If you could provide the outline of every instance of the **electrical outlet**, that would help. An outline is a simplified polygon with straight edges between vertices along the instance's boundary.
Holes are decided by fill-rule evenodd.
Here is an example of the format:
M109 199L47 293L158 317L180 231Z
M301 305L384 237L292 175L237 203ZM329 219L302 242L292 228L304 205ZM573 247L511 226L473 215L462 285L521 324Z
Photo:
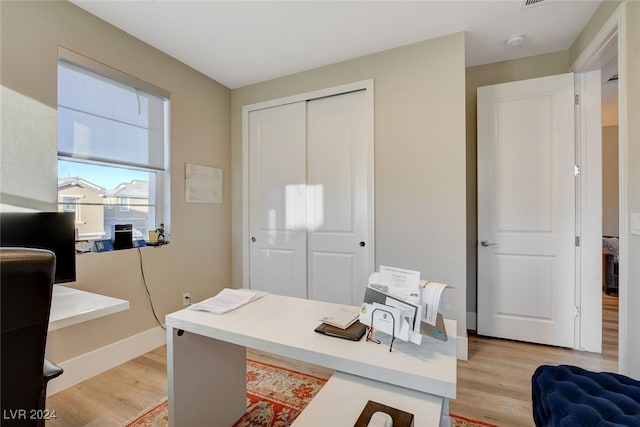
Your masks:
M182 294L182 300L183 306L187 306L191 304L191 299L189 291Z

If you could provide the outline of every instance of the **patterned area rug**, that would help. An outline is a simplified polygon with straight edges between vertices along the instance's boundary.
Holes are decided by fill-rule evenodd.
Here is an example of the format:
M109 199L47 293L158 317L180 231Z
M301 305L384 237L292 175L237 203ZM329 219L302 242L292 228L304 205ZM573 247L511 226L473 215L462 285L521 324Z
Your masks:
M323 386L326 380L295 371L247 359L247 411L243 417L235 423L233 427L285 427L289 426ZM125 427L168 427L168 405L166 397L127 423ZM451 414L452 427L498 427L494 425Z
M484 422L453 414L450 414L451 422L452 420L451 427L498 427L496 425Z
M247 359L247 411L243 417L235 423L233 427L283 427L291 425L293 421L313 398L326 382L326 380L291 370ZM168 425L168 417L167 402L166 398L146 410L140 415L127 423L125 427L164 427Z
M247 413L232 427L280 427L289 426L323 386L326 380L294 371L254 361L247 359Z

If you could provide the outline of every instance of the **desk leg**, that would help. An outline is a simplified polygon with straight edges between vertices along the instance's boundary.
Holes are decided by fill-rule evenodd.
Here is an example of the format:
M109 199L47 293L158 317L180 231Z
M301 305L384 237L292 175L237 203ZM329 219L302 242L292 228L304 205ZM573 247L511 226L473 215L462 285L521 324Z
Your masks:
M187 332L178 337L176 329L168 328L167 333L167 359L169 414L169 425L174 427L193 426L230 426L246 412L246 349L247 348Z
M441 417L440 427L450 427L452 424L449 410L450 402L448 398L443 398L442 412Z

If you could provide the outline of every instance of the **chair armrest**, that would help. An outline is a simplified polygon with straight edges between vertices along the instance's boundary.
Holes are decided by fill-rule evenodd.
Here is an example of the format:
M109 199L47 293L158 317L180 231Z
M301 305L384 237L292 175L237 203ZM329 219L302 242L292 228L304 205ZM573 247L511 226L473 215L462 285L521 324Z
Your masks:
M52 379L53 379L59 376L63 373L63 369L58 366L47 358L44 358L43 373L45 383Z

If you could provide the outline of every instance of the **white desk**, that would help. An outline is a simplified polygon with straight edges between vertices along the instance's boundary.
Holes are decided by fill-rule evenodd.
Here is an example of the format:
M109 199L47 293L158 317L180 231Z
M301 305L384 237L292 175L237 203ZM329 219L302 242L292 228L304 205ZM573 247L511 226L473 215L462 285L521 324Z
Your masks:
M438 396L423 393L413 390L340 372L336 372L295 420L292 427L352 426L360 415L366 404L370 400L414 414L414 427L437 427L440 419L440 426L450 426L449 416L442 416L443 408L443 398Z
M59 285L54 285L53 292L48 330L51 331L93 319L129 309L129 301L84 291Z
M388 346L362 341L356 342L329 337L313 332L314 328L320 323L317 319L340 306L333 304L273 295L266 296L227 314L219 315L186 309L167 315L168 387L170 425L177 427L207 425L230 426L246 412L246 351L247 347L326 367L336 371L368 379L368 387L379 382L416 391L417 396L424 395L424 401L444 409L444 416L448 415L448 399L456 397L456 358L455 321L447 321L447 329L451 332L449 342L428 340L421 346L395 341L393 352L389 352ZM409 355L402 349L410 350L417 354ZM437 416L435 426L440 422ZM180 337L179 330L185 331Z

